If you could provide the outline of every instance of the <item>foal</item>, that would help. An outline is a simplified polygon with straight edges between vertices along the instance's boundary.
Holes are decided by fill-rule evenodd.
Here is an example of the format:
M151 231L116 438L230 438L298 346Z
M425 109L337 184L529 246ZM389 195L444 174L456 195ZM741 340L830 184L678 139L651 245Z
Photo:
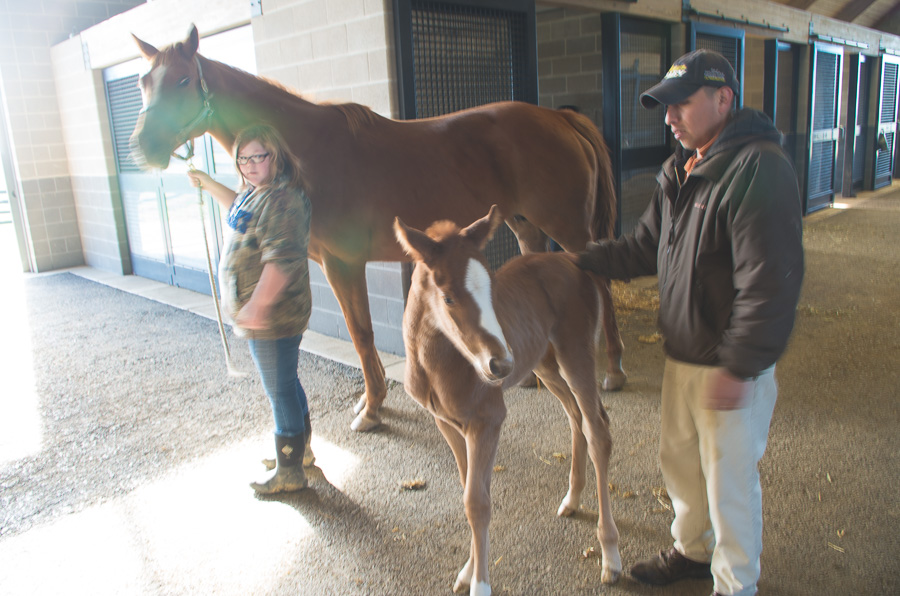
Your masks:
M490 595L488 527L491 515L490 483L502 423L506 415L502 390L518 383L529 371L533 370L564 406L572 431L572 461L568 491L557 513L568 517L577 510L585 483L586 451L594 464L599 498L598 536L602 550L602 583L614 583L622 572L618 546L618 532L612 517L607 478L611 446L608 419L596 388L594 351L599 312L596 284L567 257L557 253L530 254L511 260L492 279L481 251L503 218L495 204L488 215L461 230L449 221L436 222L425 234L395 219L394 228L398 241L416 264L403 321L407 358L405 390L434 416L437 426L452 449L464 489L464 503L472 534L470 557L456 578L454 592L470 588L470 595Z

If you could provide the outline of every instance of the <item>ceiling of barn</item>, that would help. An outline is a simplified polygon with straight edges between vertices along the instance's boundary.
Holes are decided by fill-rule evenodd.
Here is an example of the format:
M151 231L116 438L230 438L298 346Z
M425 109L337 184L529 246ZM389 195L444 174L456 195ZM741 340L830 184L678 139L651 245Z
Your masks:
M900 0L768 0L776 3L872 29L876 29L900 36Z

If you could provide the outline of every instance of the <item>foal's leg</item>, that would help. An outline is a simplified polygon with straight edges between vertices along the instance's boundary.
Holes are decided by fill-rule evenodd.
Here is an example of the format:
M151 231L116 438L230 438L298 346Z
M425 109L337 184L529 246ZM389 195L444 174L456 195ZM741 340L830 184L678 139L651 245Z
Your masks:
M556 346L561 372L569 385L581 411L583 420L582 428L596 475L599 505L598 536L602 548L601 579L602 583L615 583L621 575L622 567L618 547L618 533L611 511L611 502L608 485L608 471L612 445L611 435L609 429L609 419L602 405L593 374L593 356L582 350L566 346L579 343L575 341ZM578 337L573 334L566 337Z
M606 354L607 358L606 375L601 387L606 391L617 391L622 389L628 377L622 367L622 355L624 348L616 321L611 290L611 281L606 277L594 276L601 300L602 326L606 341ZM602 368L598 349L597 356L597 367Z
M540 379L559 400L565 411L570 425L572 445L572 459L569 480L569 489L559 507L557 515L561 517L570 517L578 510L586 480L587 443L582 430L582 415L574 396L565 381L561 376L551 347L540 367L535 371Z
M469 560L460 572L454 587L455 592L463 591L468 585L470 596L490 596L491 592L489 573L489 526L491 515L490 483L499 440L500 428L506 411L503 407L503 416L499 419L480 419L470 421L466 433L467 461L468 467L464 489L464 501L466 513L472 533L472 542Z
M465 438L456 427L444 421L439 418L435 417L435 421L438 428L444 437L450 447L456 461L462 486L465 487L466 476L467 472L467 458Z
M434 418L437 426L450 447L456 461L462 486L465 494L468 465L468 458L465 438L456 427L435 416ZM454 585L454 592L460 592L470 588L474 570L473 557L475 550L474 533L470 543L470 556L458 575Z
M339 302L355 348L360 359L365 382L365 392L356 406L355 411L358 415L351 425L352 429L358 431L369 431L381 423L378 411L386 396L385 371L374 345L374 337L368 299L365 274L365 263L346 263L327 255L323 259L323 268L329 283Z

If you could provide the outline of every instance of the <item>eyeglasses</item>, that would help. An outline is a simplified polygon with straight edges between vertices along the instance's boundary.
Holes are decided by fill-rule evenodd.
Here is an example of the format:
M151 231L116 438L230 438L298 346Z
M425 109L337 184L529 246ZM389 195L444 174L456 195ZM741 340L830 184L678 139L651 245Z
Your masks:
M238 156L235 161L240 165L245 165L251 162L255 164L260 164L271 154L267 153L264 153L247 156Z

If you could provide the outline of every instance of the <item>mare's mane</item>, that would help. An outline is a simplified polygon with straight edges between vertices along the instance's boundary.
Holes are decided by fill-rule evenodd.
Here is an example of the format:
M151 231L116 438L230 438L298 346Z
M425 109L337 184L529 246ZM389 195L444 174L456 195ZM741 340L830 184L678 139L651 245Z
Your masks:
M256 75L234 66L201 56L202 60L222 68L236 76L243 86L251 87L255 84L263 84L279 94L288 101L294 100L324 107L332 107L341 113L345 118L351 133L356 134L361 128L374 124L377 116L369 107L356 103L345 103L315 102L305 97L302 93L266 76ZM180 41L169 49L175 51L181 45ZM160 52L157 57L161 56L168 52ZM160 61L160 65L167 62Z

